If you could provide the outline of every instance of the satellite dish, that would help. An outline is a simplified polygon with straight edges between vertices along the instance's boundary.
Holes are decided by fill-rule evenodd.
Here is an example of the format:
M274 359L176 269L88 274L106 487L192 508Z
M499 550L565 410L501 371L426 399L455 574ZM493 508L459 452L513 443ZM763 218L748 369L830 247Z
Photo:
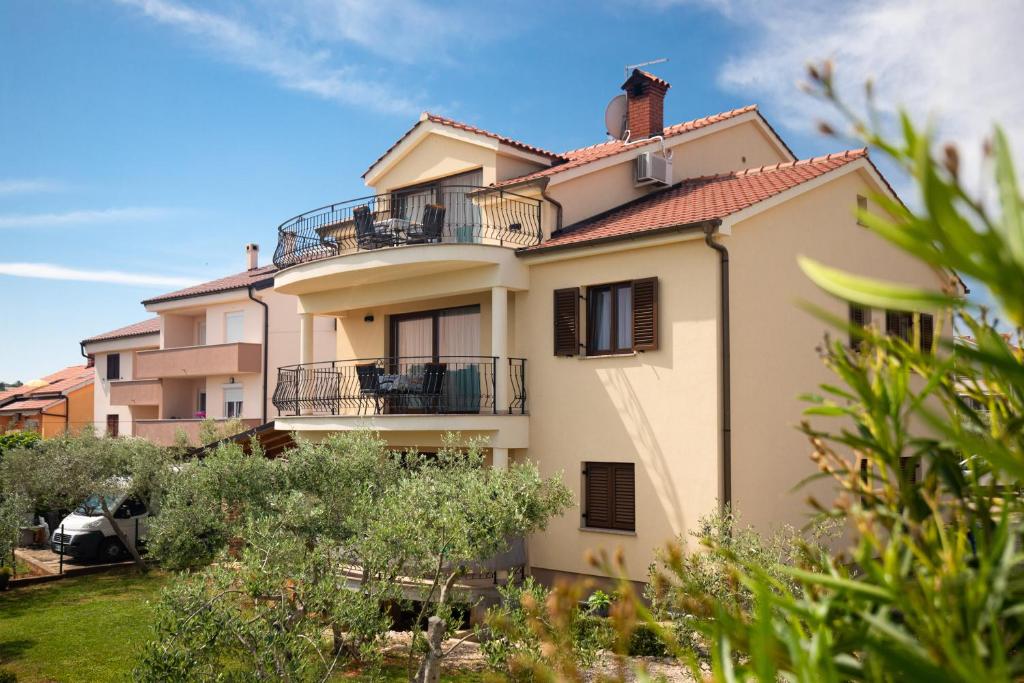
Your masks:
M627 97L624 93L613 98L606 107L605 118L606 131L614 138L621 140L625 134L627 122Z

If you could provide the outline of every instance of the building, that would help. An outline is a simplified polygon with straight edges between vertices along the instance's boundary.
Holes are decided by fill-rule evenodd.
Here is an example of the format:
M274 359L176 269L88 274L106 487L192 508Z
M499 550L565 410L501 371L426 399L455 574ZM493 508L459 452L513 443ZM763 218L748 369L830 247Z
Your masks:
M76 433L93 424L93 369L86 365L76 365L0 393L0 432L17 430L36 431L45 439L66 433Z
M179 431L184 434L197 445L201 423L208 418L223 422L235 418L249 428L267 423L272 407L270 399L276 386L276 375L263 370L298 361L298 320L295 298L272 290L276 266L259 266L257 244L246 245L247 269L243 272L155 297L142 302L155 318L83 340L84 351L95 358L98 391L96 397L97 421L106 416L109 432L136 435L164 445L173 444ZM317 338L315 348L324 358L334 354L334 320L321 319L313 335Z
M154 317L143 321L85 339L81 343L83 353L92 358L95 368L94 412L96 433L114 436L135 434L135 421L142 420L153 420L158 418L159 380L137 380L134 375L138 352L160 348L160 318Z
M816 352L827 325L793 306L800 299L842 316L857 314L813 287L796 265L800 253L855 272L933 288L949 279L894 248L858 224L855 209L882 211L872 197L896 195L862 149L798 160L754 105L666 127L661 119L668 82L636 69L622 86L625 93L609 120L613 139L559 154L443 117L425 114L365 172L371 195L303 213L279 226L274 291L296 296L302 321L295 365L276 366L276 427L315 439L332 432L372 428L396 448L436 449L447 431L488 439L491 466L530 459L547 475L560 474L576 492L579 506L528 542L531 571L542 579L593 572L584 559L586 549L624 549L631 579L642 580L658 546L693 529L699 517L728 502L758 527L806 522L805 490L794 495L792 487L814 472L805 438L795 430L804 406L797 397L830 379ZM338 321L335 359L317 362L311 342L321 319ZM930 325L930 319L890 311L895 334Z

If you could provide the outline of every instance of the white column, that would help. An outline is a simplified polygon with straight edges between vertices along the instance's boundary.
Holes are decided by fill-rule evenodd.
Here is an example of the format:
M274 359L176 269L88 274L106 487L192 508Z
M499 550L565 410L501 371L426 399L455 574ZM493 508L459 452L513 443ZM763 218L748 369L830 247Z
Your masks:
M498 470L508 470L508 450L507 448L492 448L492 468Z
M302 313L300 316L300 343L299 362L302 364L313 362L313 345L314 335L313 331L314 315L307 313Z
M491 355L497 357L495 372L495 406L498 412L506 412L509 406L508 391L508 352L507 348L508 328L508 290L504 287L492 287L491 292Z

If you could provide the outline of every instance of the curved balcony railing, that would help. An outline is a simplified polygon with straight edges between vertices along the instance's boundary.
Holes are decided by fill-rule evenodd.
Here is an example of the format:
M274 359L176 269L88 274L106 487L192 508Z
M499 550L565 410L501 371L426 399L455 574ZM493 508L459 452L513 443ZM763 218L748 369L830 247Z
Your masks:
M322 207L291 218L278 227L278 242L273 261L280 268L323 259L350 252L416 244L455 243L482 243L515 248L535 245L541 241L541 202L536 199L491 188L474 186L442 186L362 197Z
M498 358L467 356L424 357L376 358L329 361L279 367L273 403L280 413L326 415L433 414L472 414L527 413L525 359L508 359L508 375L498 372ZM509 406L497 406L495 400L498 381L509 387Z

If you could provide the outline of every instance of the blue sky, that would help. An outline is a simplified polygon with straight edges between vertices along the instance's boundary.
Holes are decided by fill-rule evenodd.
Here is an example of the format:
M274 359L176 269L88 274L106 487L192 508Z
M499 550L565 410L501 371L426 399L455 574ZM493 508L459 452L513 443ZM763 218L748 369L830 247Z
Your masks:
M148 317L138 301L164 291L244 269L243 244L258 241L265 262L273 251L276 225L296 213L362 193L361 172L427 109L558 151L602 141L604 107L622 82L624 65L664 56L671 60L652 69L673 84L666 103L666 122L677 122L756 102L800 157L830 152L841 145L812 133L821 110L794 88L808 59L832 55L858 81L873 74L891 99L944 115L942 132L971 146L983 136L990 120L1024 121L1019 86L1007 95L1004 69L1017 54L1010 3L965 9L955 2L853 2L837 6L801 0L783 8L756 0L639 0L632 2L427 3L420 0L250 0L5 0L0 5L0 296L0 379L30 379L80 360L77 340Z

